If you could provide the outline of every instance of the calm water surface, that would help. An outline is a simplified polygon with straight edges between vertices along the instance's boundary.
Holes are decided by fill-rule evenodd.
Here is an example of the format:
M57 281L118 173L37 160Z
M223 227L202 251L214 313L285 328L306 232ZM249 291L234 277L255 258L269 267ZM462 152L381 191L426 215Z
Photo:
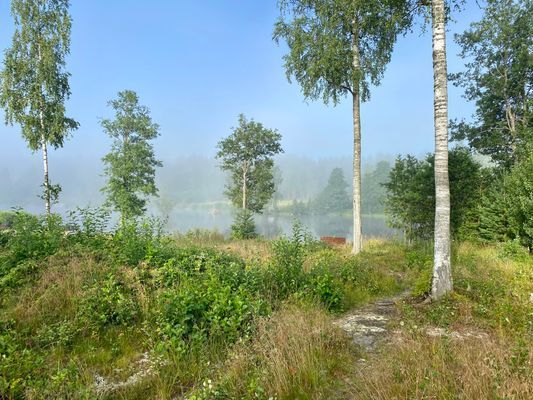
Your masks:
M234 212L230 210L211 210L190 208L192 209L174 209L168 217L168 229L183 232L198 228L216 230L224 234L228 234L234 217ZM317 237L324 236L333 236L351 238L352 234L352 217L344 215L305 215L296 217L310 233ZM254 216L259 234L268 237L273 237L283 234L290 234L292 230L292 225L295 217L287 214L266 213ZM362 216L363 229L363 235L367 237L391 237L399 235L397 231L388 227L384 216Z

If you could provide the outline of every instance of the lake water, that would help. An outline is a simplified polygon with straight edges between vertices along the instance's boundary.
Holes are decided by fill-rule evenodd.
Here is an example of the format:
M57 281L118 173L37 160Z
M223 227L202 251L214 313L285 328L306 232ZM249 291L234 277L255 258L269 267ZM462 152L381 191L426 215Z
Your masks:
M234 211L222 209L216 211L210 210L190 208L186 209L174 209L168 217L168 229L183 232L198 228L203 229L215 230L228 235L234 216ZM296 217L308 231L316 237L329 236L344 237L348 239L352 238L352 216L340 215L304 215ZM256 225L259 233L268 238L291 233L294 217L288 214L270 213L265 212L264 214L255 216ZM392 237L398 235L398 231L388 227L384 216L363 215L362 219L363 227L363 235L367 237Z

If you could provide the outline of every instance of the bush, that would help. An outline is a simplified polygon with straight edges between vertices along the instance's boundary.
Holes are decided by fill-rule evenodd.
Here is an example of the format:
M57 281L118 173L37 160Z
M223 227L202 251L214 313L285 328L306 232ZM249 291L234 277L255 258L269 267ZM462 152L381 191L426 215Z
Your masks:
M405 158L398 157L393 168L390 172L388 182L384 183L387 193L384 204L386 213L392 227L402 230L408 240L428 240L432 238L434 225L435 195L434 172L434 154L428 154L424 160L420 160L408 154ZM449 170L451 213L451 226L452 234L457 235L461 227L468 222L472 212L476 208L484 185L481 165L474 159L470 151L463 147L457 147L449 151Z
M231 227L231 232L232 238L237 239L252 239L257 237L256 228L254 220L253 215L250 211L246 210L242 210L236 215L234 223Z
M123 325L130 324L136 320L140 313L139 304L132 289L125 283L123 277L110 272L102 282L97 282L91 287L87 288L86 293L81 302L81 307L79 313L82 319L95 328L102 328L108 325Z
M57 252L60 248L66 244L66 240L61 217L53 215L47 217L41 216L36 216L20 211L16 211L12 228L7 238L5 246L6 251L0 254L0 290L10 287L15 287L20 285L29 274L35 270L37 262Z
M508 258L512 260L519 261L524 261L529 258L529 254L526 248L522 247L520 240L518 237L511 241L503 242L500 247L501 248L500 253L503 258Z
M148 218L140 221L132 220L125 220L117 229L114 234L110 245L113 256L117 262L132 266L136 266L139 262L144 261L151 262L153 258L159 255L160 250L163 250L165 242L163 234L163 230L164 222L155 218Z
M180 285L179 290L165 290L159 295L158 304L157 330L163 341L163 347L170 347L174 350L185 352L188 346L204 344L208 340L221 340L232 344L240 336L249 332L254 315L258 314L263 308L261 301L254 300L252 295L245 288L240 287L236 290L222 283L216 279L211 279L200 281L193 279L188 279Z
M7 245L13 261L16 262L31 258L32 259L41 259L56 252L65 241L64 228L61 217L57 215L46 216L35 216L21 211L17 211Z
M0 230L12 228L17 218L17 212L13 211L0 211Z
M293 230L292 237L287 237L283 236L276 240L272 244L273 255L272 272L272 276L275 280L275 285L274 289L279 299L284 299L290 294L297 292L304 284L304 275L303 266L306 250L306 234L298 221L293 224Z
M513 167L509 172L505 173L501 180L495 183L482 199L479 209L479 234L483 240L491 242L517 240L523 246L533 252L533 224L531 216L533 212L533 152Z
M420 271L418 275L413 284L413 287L411 291L411 295L415 297L425 297L431 292L432 278L432 268L425 268Z
M111 212L105 208L88 208L77 208L76 210L69 213L69 221L67 225L69 229L69 238L73 241L79 243L97 250L104 247L107 240Z
M333 276L329 269L321 267L312 269L307 279L307 286L312 297L316 299L329 310L334 311L339 311L341 308L341 302L343 293L341 283L338 279Z

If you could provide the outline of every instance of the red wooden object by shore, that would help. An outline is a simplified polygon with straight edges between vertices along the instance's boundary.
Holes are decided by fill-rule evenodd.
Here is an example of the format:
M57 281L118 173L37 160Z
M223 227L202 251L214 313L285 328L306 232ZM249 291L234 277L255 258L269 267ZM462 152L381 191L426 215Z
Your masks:
M346 238L341 237L325 236L323 237L321 237L320 240L325 243L331 245L345 245L346 243Z

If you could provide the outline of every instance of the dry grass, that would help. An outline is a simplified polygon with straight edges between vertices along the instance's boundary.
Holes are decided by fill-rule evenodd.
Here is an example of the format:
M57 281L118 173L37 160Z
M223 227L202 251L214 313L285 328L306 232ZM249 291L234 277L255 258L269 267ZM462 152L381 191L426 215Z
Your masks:
M322 399L331 398L338 379L348 371L353 360L351 346L342 332L332 324L330 317L320 309L309 306L288 306L273 315L270 319L261 321L258 328L257 339L250 345L238 347L227 365L221 383L233 398L254 398L260 394L279 399Z
M357 369L349 389L342 397L357 399L509 399L524 400L533 398L533 347L531 343L516 347L502 339L494 338L453 340L448 338L431 338L422 333L412 334L403 332L397 335L396 340L370 359L363 369Z
M96 261L91 256L72 256L56 256L50 257L45 268L42 268L42 273L34 284L25 288L16 299L16 305L10 311L14 319L28 325L36 326L44 322L49 323L59 319L63 319L75 313L76 301L81 295L84 283L88 281L91 277L105 272L108 267Z
M249 262L260 264L264 263L271 259L272 255L272 245L270 241L262 240L235 240L216 246L219 250L231 252Z

